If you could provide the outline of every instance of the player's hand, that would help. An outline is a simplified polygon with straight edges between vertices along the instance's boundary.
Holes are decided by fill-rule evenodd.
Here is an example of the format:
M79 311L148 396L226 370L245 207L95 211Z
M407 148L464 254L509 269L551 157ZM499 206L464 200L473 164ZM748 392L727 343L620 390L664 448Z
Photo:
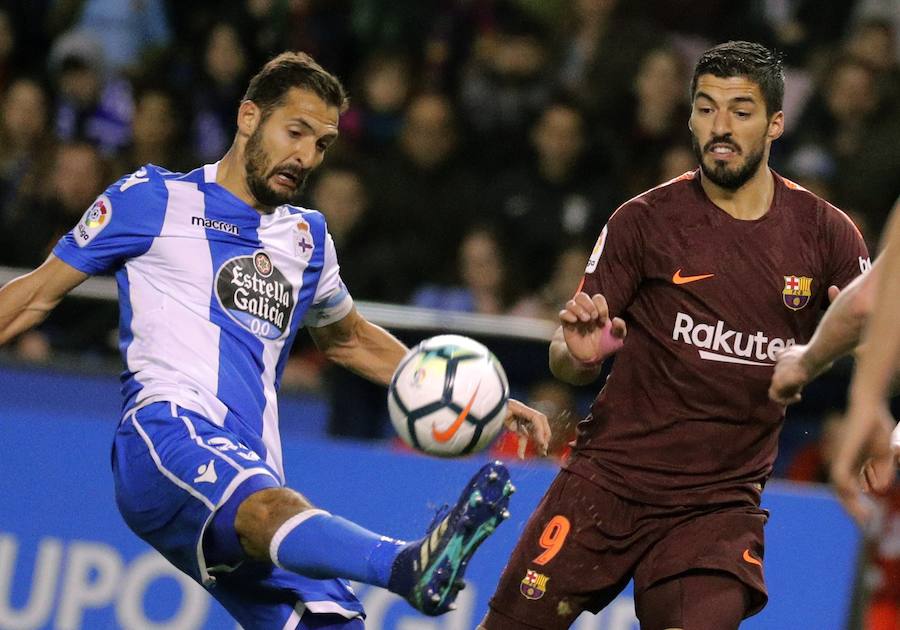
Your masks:
M804 386L815 376L806 361L806 352L807 346L796 344L783 350L776 356L776 362L769 390L769 398L783 406L801 401L801 392Z
M507 409L507 415L504 423L507 429L514 432L519 436L517 452L519 459L524 459L526 449L529 439L533 440L540 456L547 456L551 434L549 423L546 415L537 410L527 406L516 399L509 399Z
M851 404L831 468L832 481L839 499L850 515L861 525L865 525L871 517L872 505L863 498L863 493L882 493L890 487L896 474L897 447L892 447L892 430L895 424L886 406L859 401ZM858 463L864 460L861 469Z
M570 354L577 360L586 364L597 364L620 348L627 333L626 324L621 318L610 318L607 302L602 294L590 296L583 292L579 292L567 302L564 309L559 312L559 319L562 326L563 335Z

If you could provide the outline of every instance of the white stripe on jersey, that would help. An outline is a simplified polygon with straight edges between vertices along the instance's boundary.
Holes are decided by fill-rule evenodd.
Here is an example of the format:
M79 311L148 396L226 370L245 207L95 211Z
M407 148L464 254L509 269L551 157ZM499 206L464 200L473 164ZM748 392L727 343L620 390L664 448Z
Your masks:
M287 336L265 344L263 354L264 371L261 379L264 387L265 407L263 413L262 439L267 448L266 462L277 471L284 481L284 475L278 417L278 405L274 385L277 367ZM279 249L284 249L284 243L292 243L295 237L299 215L292 215L286 208L280 207L270 214L262 215L257 235L264 248L275 256ZM294 303L298 303L303 281L304 266L280 266L287 280L294 289L293 293Z
M219 377L219 347L220 329L209 320L210 292L214 279L208 243L191 223L191 216L205 216L205 198L195 183L169 180L165 182L168 192L168 202L161 232L146 253L127 262L133 309L132 331L136 340L127 349L128 370L139 375L143 387L138 403L155 400L174 400L181 406L198 412L220 426L224 424L227 408L216 396ZM141 337L145 344L136 343Z

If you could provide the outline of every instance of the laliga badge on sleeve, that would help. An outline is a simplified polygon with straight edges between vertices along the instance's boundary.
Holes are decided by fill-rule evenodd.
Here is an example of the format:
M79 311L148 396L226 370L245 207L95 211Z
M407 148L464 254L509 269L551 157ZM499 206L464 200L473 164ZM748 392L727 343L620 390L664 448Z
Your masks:
M598 264L604 248L608 230L608 226L604 226L596 242L589 259L584 273L591 273L596 270Z
M111 221L112 213L112 204L106 195L100 195L86 212L73 231L74 239L76 243L79 247L83 247L90 243Z

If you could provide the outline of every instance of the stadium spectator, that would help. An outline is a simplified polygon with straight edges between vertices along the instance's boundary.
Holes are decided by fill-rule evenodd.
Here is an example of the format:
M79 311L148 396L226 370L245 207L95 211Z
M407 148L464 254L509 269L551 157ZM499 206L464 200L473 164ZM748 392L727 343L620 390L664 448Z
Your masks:
M417 0L357 0L351 3L352 8L348 18L353 27L354 36L362 50L374 50L383 49L417 51L421 50L421 44L426 34L424 26L432 23L438 3L424 2Z
M188 121L184 117L184 109L180 107L175 94L164 87L148 87L138 91L135 101L131 144L117 157L118 171L131 172L146 164L151 163L175 172L185 172L195 161L190 150L190 144L186 141Z
M55 115L55 132L62 141L87 141L97 146L105 156L111 157L127 145L130 139L133 104L130 84L126 80L106 73L102 51L97 41L84 35L72 34L62 38L55 43L50 60L57 104Z
M507 5L505 10L498 13L495 29L478 35L471 54L462 72L459 94L461 111L467 124L478 138L479 159L483 167L492 171L514 159L527 147L525 140L529 123L550 98L552 86L551 53L542 25L522 11Z
M472 54L473 47L483 40L483 36L493 30L496 22L496 12L500 3L492 2L443 2L437 3L437 9L422 46L421 82L424 88L459 95L462 69Z
M626 105L622 97L628 94L640 60L645 52L659 45L663 38L651 22L634 13L635 4L616 0L576 0L561 20L561 31L557 36L556 56L559 60L558 79L571 96L579 101L599 124L614 126L627 116Z
M251 65L256 66L277 54L287 40L288 33L293 30L302 30L306 21L301 19L296 21L290 20L294 13L307 13L316 3L311 2L289 3L272 0L242 0L237 23L241 27L242 38L247 44ZM291 48L314 53L312 47L300 45Z
M454 275L456 255L462 236L477 216L483 188L480 177L462 151L454 107L446 95L426 92L415 97L406 109L403 126L396 148L380 156L370 156L366 170L366 184L371 196L372 219L368 237L380 246L371 263L382 269L390 269L377 290L377 299L404 303L424 277L440 283L449 281Z
M96 197L102 192L108 171L106 164L96 148L86 141L61 143L55 150L49 177L46 181L16 198L12 205L9 229L14 236L1 254L7 264L22 267L33 267L44 261L59 238L71 228L91 205Z
M11 82L0 103L0 233L0 245L12 237L7 224L11 217L11 205L16 197L31 196L44 181L52 155L54 139L48 128L49 108L48 97L44 88L36 79L23 77Z
M274 0L245 0L248 5L272 5L271 12L277 12L279 5L286 5L288 13L282 25L275 24L274 27L282 26L283 38L279 43L288 49L308 51L328 67L333 67L337 76L351 78L361 65L360 58L363 51L374 50L377 46L367 45L360 41L356 29L358 25L353 19L354 11L362 4L357 0L350 1L312 0L285 3ZM256 13L255 9L251 8L250 13Z
M378 51L373 53L364 61L358 81L359 88L357 97L341 120L345 128L341 142L350 142L360 153L376 157L380 155L395 142L403 126L404 111L413 90L415 79L411 62L407 57L399 53Z
M85 142L61 143L52 152L52 161L47 179L14 201L9 228L10 239L2 253L0 261L18 267L34 267L45 260L55 244L83 215L103 189L108 173L108 166L94 146ZM63 304L39 327L26 332L16 341L15 350L18 357L33 362L47 362L59 351L75 353L84 361L91 356L110 356L116 349L112 338L118 317L118 308L112 303L91 301L72 298Z
M857 0L854 4L854 19L857 24L869 21L879 21L888 26L892 34L893 49L892 58L900 62L900 13L897 9L897 0Z
M527 268L529 272L516 278L519 291L535 291L549 280L557 256L574 241L583 240L584 234L601 225L617 204L610 182L592 154L587 121L582 111L572 103L565 100L555 100L539 111L526 136L530 143L527 161L519 160L501 171L488 193L493 214L497 215L503 247L509 254L512 268ZM586 249L592 243L581 243Z
M895 114L898 103L880 91L875 70L866 63L855 58L845 56L839 58L828 68L819 91L811 100L799 120L794 138L795 152L805 151L820 154L820 159L832 162L827 171L833 174L829 183L835 195L835 201L850 210L861 213L876 235L881 231L889 208L900 193L900 180L897 176L897 166L900 162L900 119Z
M900 59L897 52L897 35L893 30L892 26L886 18L870 17L857 22L852 28L843 47L844 51L852 57L862 60L875 70L879 75L879 80L889 82L888 90L892 96L896 95L897 82L900 78Z
M193 121L192 140L193 151L198 159L205 162L214 162L229 147L235 126L234 109L241 99L247 82L248 54L236 26L227 22L218 22L210 29L201 57L201 66L197 80L191 91L192 117Z
M355 294L369 300L377 290L372 287L383 281L380 277L391 270L379 268L373 264L371 251L379 245L372 242L367 224L373 220L371 216L370 193L366 188L360 168L354 162L337 160L331 162L310 184L310 206L324 214L328 222L329 230L337 248L342 252L342 277Z
M686 80L686 71L681 54L671 47L656 47L647 52L640 61L632 86L626 118L613 128L607 127L603 139L604 154L612 157L613 181L617 182L619 199L623 201L643 192L660 182L660 158L671 145L688 143L689 133L684 123L689 111L687 96L683 88Z
M95 41L101 46L108 71L117 74L126 75L136 72L140 65L152 59L170 44L171 36L165 0L141 0L137 2L123 2L119 0L76 0L68 4L74 5L71 32L79 33Z
M442 311L453 311L486 314L503 314L508 309L510 298L507 280L507 265L498 239L491 228L483 226L475 226L463 237L457 257L458 279L455 285L438 285L429 283L416 290L410 301L412 305L435 309Z

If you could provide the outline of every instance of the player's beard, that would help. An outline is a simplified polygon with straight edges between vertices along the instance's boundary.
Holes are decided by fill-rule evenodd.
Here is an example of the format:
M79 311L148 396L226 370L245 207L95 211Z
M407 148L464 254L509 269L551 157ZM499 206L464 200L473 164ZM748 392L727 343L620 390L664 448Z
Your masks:
M309 171L294 165L281 165L270 169L267 155L262 146L262 124L260 124L248 139L245 148L245 168L248 188L253 196L260 204L272 208L286 204L298 205L302 199L302 195ZM269 186L268 179L280 172L288 173L295 178L296 186L293 191L284 193L278 191Z
M709 155L706 150L716 143L726 143L732 145L738 154L743 154L743 150L732 140L727 137L714 137L701 149L699 142L695 134L691 134L692 148L699 162L703 175L715 184L724 189L733 191L740 188L757 173L763 158L766 144L761 143L758 150L747 153L742 165L730 169L726 164L712 156L713 166L709 166L703 157Z

